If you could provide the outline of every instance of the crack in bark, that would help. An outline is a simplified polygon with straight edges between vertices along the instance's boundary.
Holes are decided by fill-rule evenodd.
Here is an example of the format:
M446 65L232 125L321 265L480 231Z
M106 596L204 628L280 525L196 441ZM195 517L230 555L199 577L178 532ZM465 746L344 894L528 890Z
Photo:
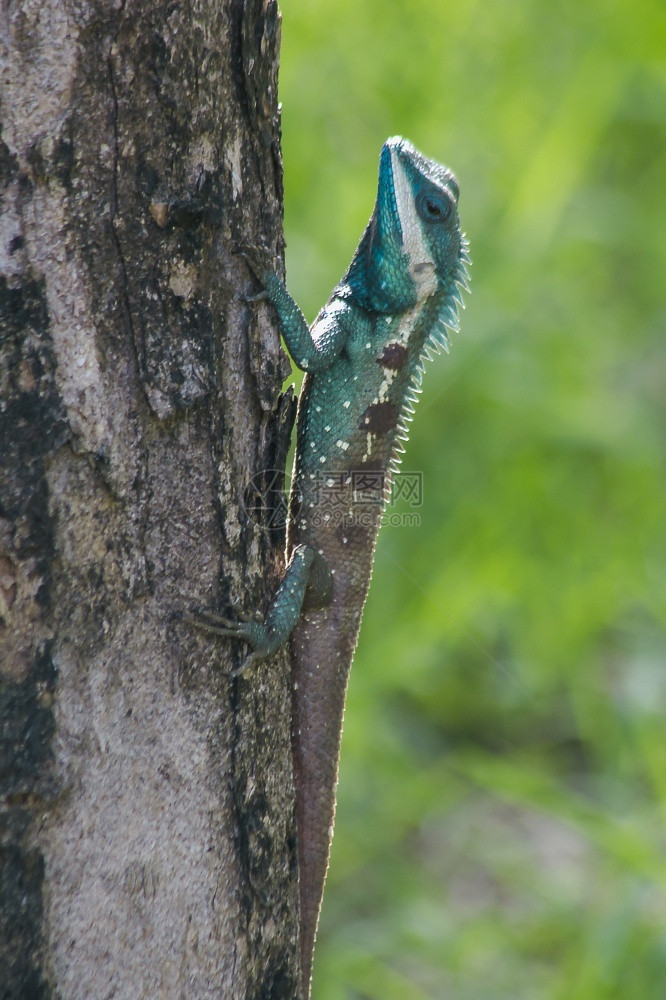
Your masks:
M151 406L143 385L141 373L145 366L145 344L138 350L137 337L131 310L127 266L116 227L119 214L118 174L119 168L119 105L113 63L113 50L119 35L127 0L123 0L118 15L117 27L110 44L107 59L107 68L113 107L112 127L113 135L112 193L111 231L119 262L122 276L121 293L127 326L129 330L131 343L138 370L138 379L147 402Z
M137 341L137 334L131 308L128 269L117 228L117 222L120 216L119 205L119 120L120 114L117 88L113 62L113 51L118 39L128 0L122 0L117 17L117 25L112 37L107 58L107 70L113 109L112 124L113 141L112 146L111 209L110 232L119 263L121 278L120 289L130 350L128 357L134 359L135 376L145 403L151 409L142 374L145 369L145 345L142 338L140 350ZM144 502L144 485L148 476L148 451L146 446L139 446L140 462L138 476L134 481L137 485L137 495L139 514L138 538L144 569L147 593L153 593L151 564L147 554L146 540L149 518L148 504Z

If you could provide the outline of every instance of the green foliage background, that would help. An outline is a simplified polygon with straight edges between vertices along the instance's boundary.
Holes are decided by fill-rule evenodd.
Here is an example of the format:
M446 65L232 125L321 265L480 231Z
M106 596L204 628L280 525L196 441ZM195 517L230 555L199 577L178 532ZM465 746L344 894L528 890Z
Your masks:
M460 178L462 219L471 241L473 292L451 352L429 366L403 468L425 474L420 526L384 528L349 692L336 834L315 966L315 1000L489 1000L649 1000L666 995L666 748L665 427L666 229L666 9L662 3L578 2L387 0L283 0L282 75L288 285L312 319L348 263L374 202L378 151L386 136L403 133L428 155L452 166Z

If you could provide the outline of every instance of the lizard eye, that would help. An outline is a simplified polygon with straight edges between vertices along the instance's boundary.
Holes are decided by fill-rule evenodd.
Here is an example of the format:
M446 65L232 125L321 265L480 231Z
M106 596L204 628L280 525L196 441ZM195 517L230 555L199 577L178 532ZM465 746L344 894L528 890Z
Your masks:
M416 204L417 211L420 217L428 222L440 222L445 220L450 215L451 209L451 203L449 199L435 192L421 192L417 197Z

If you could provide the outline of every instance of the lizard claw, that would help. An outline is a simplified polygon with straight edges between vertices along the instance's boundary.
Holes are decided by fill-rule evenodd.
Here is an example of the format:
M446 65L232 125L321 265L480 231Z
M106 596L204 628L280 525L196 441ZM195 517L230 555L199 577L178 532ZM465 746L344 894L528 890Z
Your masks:
M243 675L253 664L265 658L258 651L252 651L239 666L229 671L228 676L232 678L236 678Z
M221 615L197 609L191 609L189 613L181 613L181 621L207 631L226 636L230 635L245 639L245 633L252 619L248 616L239 615L238 620L230 619Z

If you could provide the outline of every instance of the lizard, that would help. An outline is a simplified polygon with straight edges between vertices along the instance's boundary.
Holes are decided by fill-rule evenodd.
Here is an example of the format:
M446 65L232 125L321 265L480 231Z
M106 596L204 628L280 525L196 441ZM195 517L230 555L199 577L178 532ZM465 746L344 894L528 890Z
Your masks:
M291 642L293 700L292 738L296 792L300 909L300 973L304 1000L309 999L313 951L332 838L342 725L348 678L372 571L375 542L420 387L425 361L441 348L448 351L449 331L458 331L458 308L468 287L470 257L458 214L459 183L447 167L424 156L401 136L386 140L380 154L376 205L349 268L310 327L273 267L267 249L247 246L238 248L262 290L248 300L267 299L276 310L279 327L294 363L305 372L296 418L297 441L287 529L287 570L266 616L238 620L199 611L191 621L207 630L246 642L251 649L237 674Z

